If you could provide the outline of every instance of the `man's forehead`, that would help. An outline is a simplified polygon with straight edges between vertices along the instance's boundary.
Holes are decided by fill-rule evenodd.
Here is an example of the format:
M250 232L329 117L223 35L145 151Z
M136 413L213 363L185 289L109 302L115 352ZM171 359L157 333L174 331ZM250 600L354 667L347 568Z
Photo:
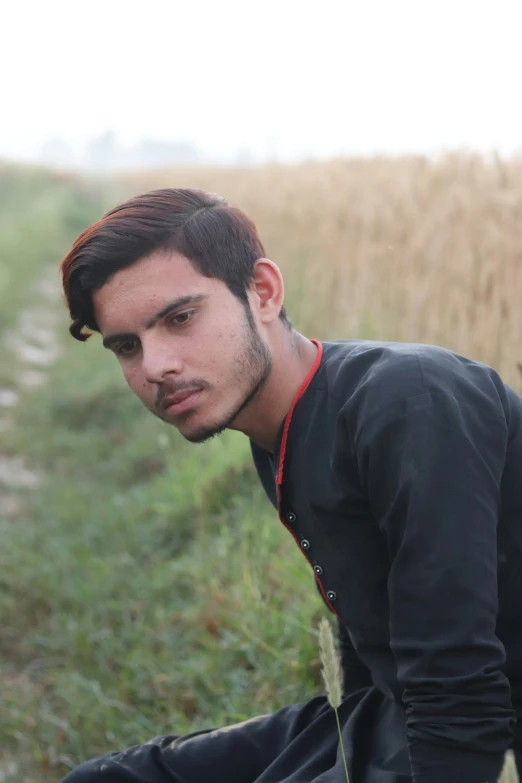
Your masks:
M145 321L156 312L176 300L186 297L199 297L203 294L209 294L215 282L202 275L182 256L172 258L164 257L147 257L115 273L106 283L93 293L93 304L96 320L99 326L103 331L103 323L115 319L141 319Z
M131 290L138 286L143 287L164 286L169 284L176 285L183 285L185 280L206 279L185 256L177 253L155 252L117 271L107 282L104 286L112 289L125 288Z

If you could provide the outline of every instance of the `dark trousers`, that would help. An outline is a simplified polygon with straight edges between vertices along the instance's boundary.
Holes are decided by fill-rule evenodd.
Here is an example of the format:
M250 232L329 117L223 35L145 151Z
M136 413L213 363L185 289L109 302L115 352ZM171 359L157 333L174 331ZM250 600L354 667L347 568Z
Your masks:
M179 736L174 735L156 738L145 744L99 757L83 764L68 775L62 783L214 783L346 783L335 713L324 697L316 697L308 702L287 706L270 715L260 716L236 725ZM357 783L411 783L402 707L386 699L374 688L365 688L345 698L339 709L344 748L351 780Z

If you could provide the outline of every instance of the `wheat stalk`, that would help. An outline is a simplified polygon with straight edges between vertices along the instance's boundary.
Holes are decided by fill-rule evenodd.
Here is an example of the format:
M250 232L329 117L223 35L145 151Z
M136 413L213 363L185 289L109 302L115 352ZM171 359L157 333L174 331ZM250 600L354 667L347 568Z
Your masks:
M330 624L327 619L323 617L319 625L320 655L322 666L322 676L325 684L328 701L335 711L339 736L340 745L344 766L347 783L349 783L349 778L345 754L342 742L342 736L338 712L342 697L342 678L340 662L335 648L333 634Z
M505 756L504 764L498 783L519 783L519 777L518 775L513 751L508 751Z

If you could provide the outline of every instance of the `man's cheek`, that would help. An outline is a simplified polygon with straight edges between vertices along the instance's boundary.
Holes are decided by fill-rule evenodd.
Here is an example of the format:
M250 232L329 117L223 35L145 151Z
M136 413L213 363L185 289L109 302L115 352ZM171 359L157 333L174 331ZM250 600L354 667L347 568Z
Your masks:
M139 376L138 374L122 368L125 381L131 390L142 399L146 398L147 394L150 394L149 385L148 383L144 378Z

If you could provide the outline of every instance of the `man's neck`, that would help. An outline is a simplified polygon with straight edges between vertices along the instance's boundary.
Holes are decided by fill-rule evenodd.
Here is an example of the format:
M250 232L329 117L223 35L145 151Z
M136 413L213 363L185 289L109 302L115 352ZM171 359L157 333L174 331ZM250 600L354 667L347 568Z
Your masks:
M269 379L249 406L242 412L233 428L242 432L267 451L274 453L276 446L278 432L284 419L287 414L300 387L310 371L317 356L317 346L298 332L293 330L288 332L284 339L278 340L272 348L273 365Z

